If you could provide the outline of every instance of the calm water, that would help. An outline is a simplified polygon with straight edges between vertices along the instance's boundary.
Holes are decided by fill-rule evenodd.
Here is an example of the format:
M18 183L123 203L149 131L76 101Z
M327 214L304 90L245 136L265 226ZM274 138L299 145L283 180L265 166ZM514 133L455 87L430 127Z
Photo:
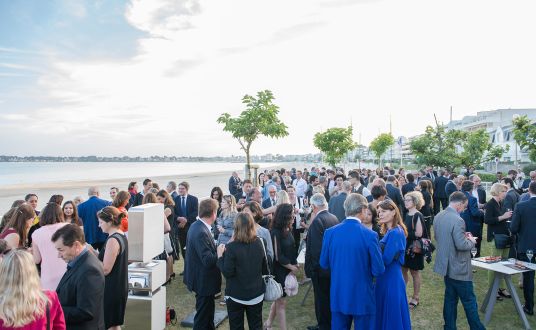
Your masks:
M130 163L114 162L99 163L63 162L48 162L44 163L26 162L14 163L2 162L0 165L0 186L20 184L31 184L55 182L77 181L148 177L192 174L225 171L243 170L243 163L212 162L155 162L148 163L134 162ZM264 167L278 166L274 163L258 163L259 166Z

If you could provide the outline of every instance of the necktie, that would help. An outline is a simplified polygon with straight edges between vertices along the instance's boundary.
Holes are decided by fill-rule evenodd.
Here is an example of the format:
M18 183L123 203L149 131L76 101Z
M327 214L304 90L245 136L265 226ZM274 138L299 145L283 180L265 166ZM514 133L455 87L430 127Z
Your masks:
M275 200L273 199L271 199L271 205L274 206L275 204Z
M183 215L186 215L185 199L185 197L184 196L180 197L182 198L181 203L181 209L183 213Z

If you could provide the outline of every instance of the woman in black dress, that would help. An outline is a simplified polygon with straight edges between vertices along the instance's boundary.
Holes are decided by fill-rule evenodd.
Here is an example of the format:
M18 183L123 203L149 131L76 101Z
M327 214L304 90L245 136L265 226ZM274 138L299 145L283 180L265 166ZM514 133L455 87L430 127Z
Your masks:
M290 204L284 203L277 206L273 220L273 227L271 231L271 235L273 243L274 253L274 261L273 265L275 280L280 283L284 291L285 280L287 275L292 272L296 274L298 270L297 257L291 228L294 220L294 207ZM277 316L279 324L279 328L285 330L286 328L286 314L285 310L286 306L285 292L281 298L272 303L268 320L264 325L266 329L271 329L274 318Z
M109 234L104 247L99 253L99 258L103 263L105 279L105 285L103 305L104 312L105 326L108 329L119 329L124 322L124 317L128 293L128 242L126 237L123 232L119 229L122 218L126 215L113 206L108 206L98 212L99 226L103 232Z
M413 281L413 295L409 302L409 308L413 309L418 306L419 303L420 289L422 281L420 271L424 269L424 254L415 254L411 252L411 247L413 243L420 238L427 238L426 227L424 223L423 214L417 211L423 207L424 201L422 195L419 191L407 192L404 198L404 204L407 212L404 218L404 223L408 232L406 246L406 253L403 267L402 268L403 276L407 286L409 280L408 269L410 273Z
M423 197L424 204L419 211L423 216L424 221L426 228L426 233L430 233L431 226L432 222L432 212L433 206L432 195L430 191L431 181L429 180L421 180L419 183L420 190Z

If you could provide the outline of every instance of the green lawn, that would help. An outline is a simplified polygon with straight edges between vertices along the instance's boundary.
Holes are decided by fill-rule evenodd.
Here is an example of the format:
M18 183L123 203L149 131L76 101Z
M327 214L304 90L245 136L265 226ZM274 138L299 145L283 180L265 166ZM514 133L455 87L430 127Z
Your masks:
M421 291L420 305L411 313L413 328L427 330L443 329L442 313L444 290L444 286L442 278L432 272L433 260L431 264L426 264L422 274L423 280ZM306 291L306 287L301 289L298 295L288 299L287 312L287 329L306 329L306 326L316 324L314 313L314 300L312 290L303 307L300 305ZM182 282L182 277L178 277L168 286L167 297L168 304L175 307L180 322L187 314L194 310L195 304L194 294L189 293ZM487 329L524 329L511 299L505 299L495 305L493 315ZM478 301L479 307L488 289L486 272L478 269L474 277L475 292ZM458 307L458 329L469 329L461 303ZM489 255L490 243L483 242L482 255ZM536 329L535 316L527 316L532 328ZM182 260L175 265L177 275L182 269ZM264 319L266 319L270 305L265 302L264 311ZM218 329L229 329L228 323L226 320ZM522 289L517 290L523 304L523 298ZM408 292L409 297L412 293L412 286L410 281ZM216 304L216 309L225 309L219 305L217 299ZM517 287L518 276L513 280ZM480 313L481 321L485 316ZM273 328L277 328L276 321ZM174 326L167 329L177 328Z

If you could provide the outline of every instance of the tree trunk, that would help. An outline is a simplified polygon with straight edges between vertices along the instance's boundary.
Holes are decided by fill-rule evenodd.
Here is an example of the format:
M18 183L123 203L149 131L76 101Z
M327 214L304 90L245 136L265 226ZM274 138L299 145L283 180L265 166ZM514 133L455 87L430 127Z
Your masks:
M246 155L247 169L246 173L247 175L247 179L251 180L251 169L250 154L250 150L249 145L246 150Z

